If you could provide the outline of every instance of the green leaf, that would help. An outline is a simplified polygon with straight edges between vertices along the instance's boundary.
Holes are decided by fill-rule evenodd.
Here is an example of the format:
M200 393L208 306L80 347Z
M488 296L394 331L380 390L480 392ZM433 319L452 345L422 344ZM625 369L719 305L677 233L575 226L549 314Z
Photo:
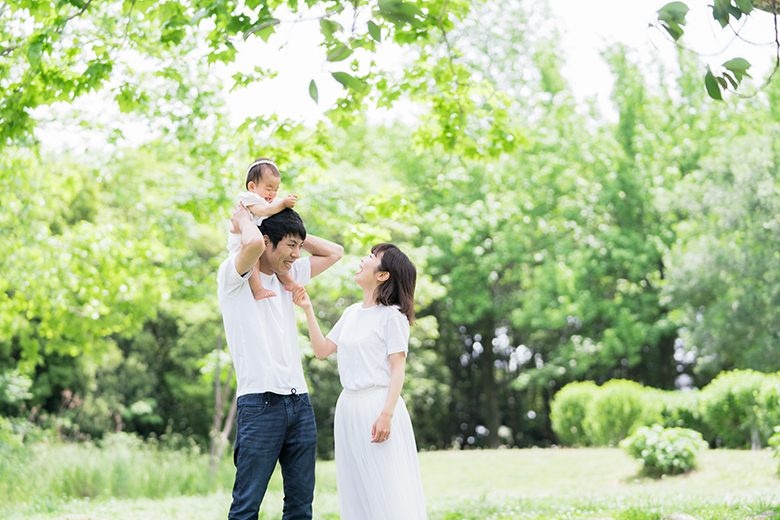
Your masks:
M751 0L735 0L735 2L737 6L741 11L743 13L747 15L748 14L754 9L753 4Z
M263 39L266 43L274 31L274 26L279 25L281 20L274 18L269 18L271 19L266 19L259 23L253 26L251 29L244 33L243 38L245 40L251 35L257 33L258 36Z
M348 89L358 93L364 93L367 88L367 84L363 81L359 79L355 78L349 74L344 72L336 72L331 74L338 82Z
M386 19L397 25L402 25L406 23L416 28L423 26L418 18L424 18L424 13L411 2L405 2L401 0L379 0L378 4L379 10L379 14Z
M32 68L36 68L39 66L41 59L42 47L42 43L39 41L34 43L30 44L27 54L27 58L29 63Z
M312 99L317 103L318 103L318 90L316 84L314 80L311 80L310 84L309 85L309 93Z
M735 90L738 88L739 83L735 78L728 74L724 74L724 79L729 80L727 81L731 84L731 88Z
M721 101L723 100L721 90L717 80L708 65L707 69L707 73L705 75L705 85L708 95L713 99Z
M689 10L688 6L682 2L671 2L658 11L658 18L664 28L676 42L683 34L682 26L686 23L685 17Z
M716 5L712 5L713 14L713 18L720 23L721 27L724 28L728 25L729 21L729 14L727 10L723 7Z
M376 42L381 42L381 30L377 24L372 21L368 21L368 27L369 33Z
M327 61L332 62L342 61L347 58L352 54L352 50L344 44L341 44L332 51L327 55Z
M324 19L320 20L321 32L325 36L326 40L330 40L335 32L343 29L343 27L339 24L330 20Z
M733 73L737 81L737 82L741 82L743 77L752 77L746 72L751 66L750 62L742 58L734 58L723 63L723 67Z

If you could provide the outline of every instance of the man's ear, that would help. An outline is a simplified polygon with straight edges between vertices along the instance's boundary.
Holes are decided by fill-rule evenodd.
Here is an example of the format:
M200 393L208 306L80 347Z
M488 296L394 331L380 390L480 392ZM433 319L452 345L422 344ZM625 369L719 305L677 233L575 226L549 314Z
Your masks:
M270 248L272 245L272 244L268 235L263 235L264 242L265 248L266 249Z

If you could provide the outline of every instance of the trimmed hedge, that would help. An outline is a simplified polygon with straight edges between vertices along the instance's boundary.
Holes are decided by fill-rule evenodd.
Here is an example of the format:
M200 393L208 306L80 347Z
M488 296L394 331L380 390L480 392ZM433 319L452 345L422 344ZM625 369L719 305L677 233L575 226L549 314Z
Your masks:
M775 427L780 424L780 374L766 374L749 370L737 370L721 374L702 390L680 391L664 391L646 387L634 382L622 380L611 380L600 387L590 382L571 383L559 390L551 403L552 428L561 444L606 446L616 445L641 426L660 425L665 428L684 428L700 432L710 446L741 449L766 447Z
M591 401L599 389L595 383L588 381L568 384L556 393L555 398L551 403L550 415L552 427L561 443L576 446L586 446L590 444L588 437L583 427L583 422L585 418L587 404Z

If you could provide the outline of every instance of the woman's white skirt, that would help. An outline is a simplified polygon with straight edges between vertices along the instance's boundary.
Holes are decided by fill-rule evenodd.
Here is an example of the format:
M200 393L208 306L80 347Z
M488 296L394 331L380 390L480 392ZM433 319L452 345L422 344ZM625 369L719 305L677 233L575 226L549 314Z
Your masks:
M338 400L335 416L335 459L337 471L337 486L342 520L423 520L427 519L415 440L411 422L403 399L399 398L392 420L389 438L383 443L371 443L371 433L373 425L384 408L388 387L372 387L361 391L343 390Z

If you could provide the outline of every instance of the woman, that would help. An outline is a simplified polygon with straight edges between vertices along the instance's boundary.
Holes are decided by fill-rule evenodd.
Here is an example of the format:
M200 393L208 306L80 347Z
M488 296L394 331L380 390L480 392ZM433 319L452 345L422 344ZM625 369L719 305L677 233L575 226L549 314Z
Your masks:
M338 350L338 367L343 390L337 404L334 429L338 492L342 520L418 520L427 518L413 430L405 404L400 395L403 384L410 323L414 318L413 301L416 278L415 267L405 254L392 244L379 244L372 248L370 256L362 258L355 280L363 291L363 301L348 307L329 335L323 337L310 302L303 286L294 291L293 301L305 310L313 349L320 360Z

